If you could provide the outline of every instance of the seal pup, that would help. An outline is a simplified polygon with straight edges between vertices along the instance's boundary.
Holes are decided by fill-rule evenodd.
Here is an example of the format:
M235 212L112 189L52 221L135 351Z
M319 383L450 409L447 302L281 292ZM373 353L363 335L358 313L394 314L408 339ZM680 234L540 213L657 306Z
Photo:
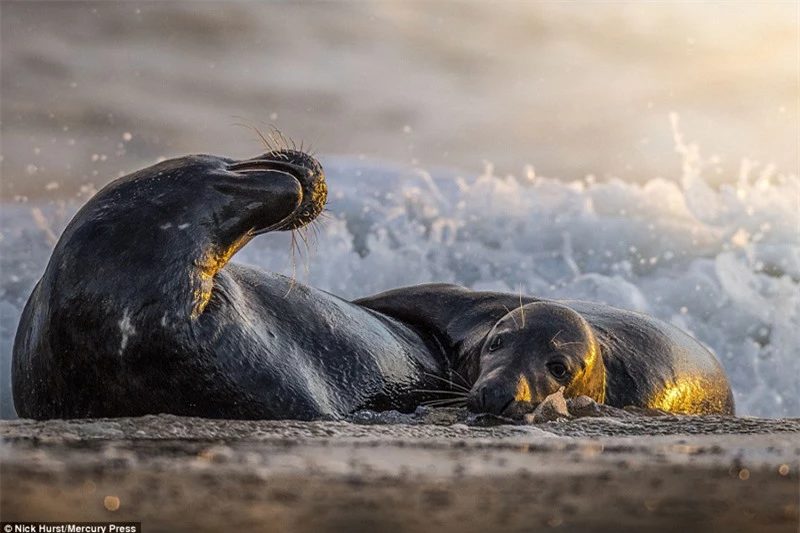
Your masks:
M456 380L463 376L470 388L466 405L473 411L519 418L562 387L565 398L588 397L598 403L620 408L631 406L680 414L735 414L732 390L724 370L710 351L683 331L665 322L641 313L590 302L571 300L551 300L493 292L474 291L454 285L434 284L397 289L356 301L360 305L371 308L414 325L434 338L447 354L448 379Z

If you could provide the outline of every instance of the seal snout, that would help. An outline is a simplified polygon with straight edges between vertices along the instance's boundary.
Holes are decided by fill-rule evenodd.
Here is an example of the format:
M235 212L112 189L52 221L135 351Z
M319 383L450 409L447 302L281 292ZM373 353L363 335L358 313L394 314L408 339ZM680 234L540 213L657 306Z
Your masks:
M520 417L533 409L532 396L530 384L524 375L520 375L514 385L506 380L501 383L496 380L490 380L481 385L474 387L469 396L467 406L470 411L481 413L486 413L514 418Z
M279 230L295 230L310 223L323 212L327 199L327 187L322 166L315 158L304 152L296 150L284 150L276 154L286 158L286 162L296 171L291 174L300 182L302 193L301 202L286 224L282 226Z
M293 180L297 189L293 194L294 198L290 214L276 224L266 225L251 232L255 235L269 231L281 231L298 229L310 223L323 212L327 197L327 188L324 172L319 162L310 155L298 150L285 149L268 153L256 158L231 164L228 169L240 175L247 175L251 177L261 177L264 185L273 184L276 176L282 175Z
M487 385L484 385L472 391L469 396L467 405L470 410L476 412L487 413L499 415L514 401L513 395L507 393L499 388Z

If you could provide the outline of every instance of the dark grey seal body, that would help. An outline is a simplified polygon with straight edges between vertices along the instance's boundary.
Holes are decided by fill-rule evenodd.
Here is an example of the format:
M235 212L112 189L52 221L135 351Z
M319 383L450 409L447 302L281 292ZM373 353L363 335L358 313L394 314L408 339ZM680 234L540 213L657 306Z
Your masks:
M607 404L657 407L676 412L733 413L733 403L726 377L712 355L689 336L664 323L642 315L583 302L549 302L528 298L522 302L508 294L476 292L446 284L410 287L351 302L277 274L228 262L254 235L296 229L312 221L323 209L327 192L322 169L312 157L295 150L279 150L245 161L202 155L169 160L116 180L99 192L76 215L62 235L23 312L14 345L12 375L14 401L19 416L34 418L116 417L161 413L206 417L259 419L340 417L361 408L411 410L422 402L471 388L469 403L473 410L512 414L566 384L567 395L586 395Z
M491 292L479 292L452 285L439 285L401 288L355 302L401 320L433 335L448 354L451 381L465 375L471 389L468 404L471 410L517 417L563 387L565 398L587 396L597 402L617 407L635 406L685 414L734 414L734 400L727 377L714 356L698 342L676 327L644 314L584 301L558 301Z

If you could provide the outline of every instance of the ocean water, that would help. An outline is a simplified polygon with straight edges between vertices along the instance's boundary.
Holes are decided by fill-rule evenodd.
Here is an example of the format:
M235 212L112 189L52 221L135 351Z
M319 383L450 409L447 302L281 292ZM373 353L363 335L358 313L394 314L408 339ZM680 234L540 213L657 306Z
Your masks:
M3 2L0 6L0 382L0 416L12 417L8 365L19 314L64 225L93 191L118 176L167 157L202 152L244 158L263 150L254 132L234 124L275 125L291 137L313 145L326 170L330 187L329 214L311 245L292 256L287 235L266 235L249 244L234 260L294 275L301 281L352 298L399 286L434 281L559 298L584 298L651 313L688 331L714 351L732 379L739 414L800 417L800 190L798 183L800 56L797 4L439 2L411 4L387 2L262 3L244 2Z

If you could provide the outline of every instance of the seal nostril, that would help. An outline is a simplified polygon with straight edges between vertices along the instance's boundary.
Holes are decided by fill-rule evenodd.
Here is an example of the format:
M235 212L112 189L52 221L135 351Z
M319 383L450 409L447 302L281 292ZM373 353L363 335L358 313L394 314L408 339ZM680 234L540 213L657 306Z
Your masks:
M509 406L515 402L514 396L507 391L501 386L489 383L475 389L473 394L471 394L469 405L470 409L483 413L488 413L496 415L501 415Z

